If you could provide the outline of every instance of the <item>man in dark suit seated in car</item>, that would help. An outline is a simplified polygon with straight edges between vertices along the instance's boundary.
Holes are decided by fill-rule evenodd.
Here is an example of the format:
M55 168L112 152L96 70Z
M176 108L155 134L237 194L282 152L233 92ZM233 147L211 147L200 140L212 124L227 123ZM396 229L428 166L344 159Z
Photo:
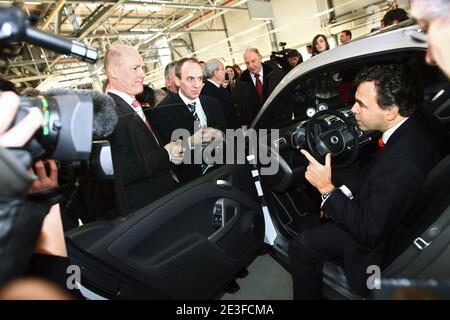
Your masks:
M215 99L205 96L200 95L204 82L203 72L199 63L195 58L184 58L177 61L175 68L175 82L179 89L178 93L167 97L160 105L153 109L151 117L153 125L161 138L163 143L169 143L172 139L172 134L178 129L185 129L190 135L188 142L183 142L192 150L198 150L201 146L213 141L222 140L224 136L223 132L227 127L226 121L219 102ZM181 182L186 182L191 180L205 172L206 167L200 163L192 163L196 158L193 154L191 157L191 163L187 163L186 158L182 165L177 168L177 172Z
M158 198L176 187L176 178L172 170L172 164L179 165L183 159L184 151L180 141L163 143L149 124L144 114L140 103L136 100L135 96L143 91L144 63L140 53L133 48L125 45L114 45L105 54L105 69L109 82L107 93L114 99L119 120L114 131L109 138L111 144L113 160L115 169L120 176L125 188L125 193L130 209L137 209Z
M305 150L301 151L310 162L304 176L320 193L322 198L321 210L331 221L301 233L290 242L290 250L293 268L294 290L294 299L320 299L322 294L322 272L324 261L339 258L343 259L346 275L350 285L358 294L365 295L369 293L366 283L368 277L367 268L372 265L381 266L389 244L389 239L415 199L429 172L444 155L444 149L416 117L423 102L423 92L419 80L408 66L396 65L373 66L363 71L356 77L357 91L355 95L356 102L352 109L360 130L376 130L382 132L379 151L369 172L354 190L351 184L338 184L332 179L331 156L327 154L325 166L318 162Z

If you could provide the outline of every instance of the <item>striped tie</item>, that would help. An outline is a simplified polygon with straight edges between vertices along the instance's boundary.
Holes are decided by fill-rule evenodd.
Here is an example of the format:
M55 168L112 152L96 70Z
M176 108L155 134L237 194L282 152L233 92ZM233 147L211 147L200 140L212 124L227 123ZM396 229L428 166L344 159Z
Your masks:
M199 126L200 128L201 126L201 124L200 119L197 113L195 107L196 107L196 103L195 101L191 102L193 103L187 104L187 106L193 117L196 123L197 122ZM207 171L211 166L207 164L202 164L201 167L202 174L205 174ZM206 146L202 146L202 153L203 151Z
M187 106L193 117L195 121L199 122L200 124L200 120L198 115L196 111L196 103L195 101L189 104L187 104Z

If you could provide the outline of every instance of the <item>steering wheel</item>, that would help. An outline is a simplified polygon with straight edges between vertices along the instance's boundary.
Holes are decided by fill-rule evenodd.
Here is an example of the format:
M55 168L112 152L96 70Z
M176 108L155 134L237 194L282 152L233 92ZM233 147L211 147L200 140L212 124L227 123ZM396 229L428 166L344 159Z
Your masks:
M305 129L305 136L308 147L314 158L323 164L325 163L324 159L327 153L331 153L333 156L337 156L343 153L348 145L353 141L354 145L352 152L348 159L341 163L333 166L335 168L340 168L348 166L356 159L359 150L358 135L355 125L351 121L350 119L340 112L332 110L325 110L315 114L308 122ZM313 128L319 124L319 118L325 115L331 115L336 117L343 121L346 130L338 129L332 129L319 134L313 134Z

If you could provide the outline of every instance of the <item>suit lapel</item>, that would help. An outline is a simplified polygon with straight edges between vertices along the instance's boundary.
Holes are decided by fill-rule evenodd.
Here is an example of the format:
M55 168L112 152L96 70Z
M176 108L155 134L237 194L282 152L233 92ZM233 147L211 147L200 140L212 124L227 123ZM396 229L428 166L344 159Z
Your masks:
M154 138L158 144L160 144L159 140L156 135L152 134L149 129L139 116L127 102L120 97L112 93L108 93L114 100L116 104L118 115L127 119L131 122L135 124L138 129L144 134Z

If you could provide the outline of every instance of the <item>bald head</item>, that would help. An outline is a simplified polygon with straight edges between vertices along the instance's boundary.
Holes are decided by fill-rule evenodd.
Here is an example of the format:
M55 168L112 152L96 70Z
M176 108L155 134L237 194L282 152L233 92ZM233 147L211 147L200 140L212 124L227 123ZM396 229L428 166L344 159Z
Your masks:
M145 74L144 71L144 63L142 58L138 51L132 47L121 44L117 44L108 49L105 55L105 70L109 83L108 88L120 91L126 93L134 98L136 94L138 94L143 91L143 82Z

